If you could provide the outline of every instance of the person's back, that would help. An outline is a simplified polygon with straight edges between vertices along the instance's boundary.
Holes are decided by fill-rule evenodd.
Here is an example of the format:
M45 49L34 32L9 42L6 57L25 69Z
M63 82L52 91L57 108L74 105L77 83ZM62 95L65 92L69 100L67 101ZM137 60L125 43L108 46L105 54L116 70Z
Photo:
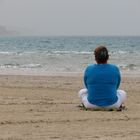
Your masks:
M117 96L117 91L120 81L120 74L118 68L116 66L108 64L98 64L100 65L95 64L87 67L84 78L84 81L87 87L88 91L88 101L93 104L95 104L99 106L107 106L113 104L117 101L118 97Z
M88 66L85 71L84 76L84 83L86 87L86 89L84 89L80 90L79 95L82 101L83 105L87 108L96 108L100 107L115 108L119 108L122 104L126 98L126 94L125 92L121 90L116 90L119 88L120 82L121 79L119 70L117 66L110 64L107 63L109 57L107 48L104 46L100 46L95 49L94 53L97 64L93 64Z

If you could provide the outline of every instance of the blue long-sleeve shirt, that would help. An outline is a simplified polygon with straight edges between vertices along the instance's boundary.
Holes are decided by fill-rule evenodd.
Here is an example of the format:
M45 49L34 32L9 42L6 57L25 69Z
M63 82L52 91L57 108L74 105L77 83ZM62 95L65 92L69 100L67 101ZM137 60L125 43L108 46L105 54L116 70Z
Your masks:
M121 79L119 70L117 66L110 64L94 64L90 65L86 68L84 76L84 81L85 85L88 90L88 98L87 98L90 103L93 104L104 107L110 105L114 104L118 99L117 94L117 90L120 84Z

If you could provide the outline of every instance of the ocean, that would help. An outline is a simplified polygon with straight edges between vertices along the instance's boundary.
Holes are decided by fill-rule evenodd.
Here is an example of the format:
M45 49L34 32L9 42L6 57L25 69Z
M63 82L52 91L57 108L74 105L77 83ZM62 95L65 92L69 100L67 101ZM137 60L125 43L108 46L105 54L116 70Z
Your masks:
M34 74L40 75L60 73L83 73L86 66L95 62L93 54L93 50L99 45L106 45L109 51L110 58L108 62L112 64L116 64L120 69L122 73L140 74L140 36L133 37L135 36L130 37L124 36L125 37L115 36L111 37L91 36L76 36L46 37L35 37L0 37L0 74Z

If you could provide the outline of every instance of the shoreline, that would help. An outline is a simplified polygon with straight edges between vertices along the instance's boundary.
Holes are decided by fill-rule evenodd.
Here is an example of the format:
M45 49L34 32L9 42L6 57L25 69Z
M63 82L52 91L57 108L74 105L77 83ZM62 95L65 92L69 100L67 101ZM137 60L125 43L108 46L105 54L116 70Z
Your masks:
M84 70L82 71L74 71L76 72L72 71L67 72L57 71L56 72L54 71L52 72L38 69L34 70L36 69L21 69L23 70L15 69L0 69L0 75L13 75L17 76L19 75L23 76L21 75L26 76L83 76L84 72ZM140 77L140 71L138 70L120 70L121 76L124 77Z

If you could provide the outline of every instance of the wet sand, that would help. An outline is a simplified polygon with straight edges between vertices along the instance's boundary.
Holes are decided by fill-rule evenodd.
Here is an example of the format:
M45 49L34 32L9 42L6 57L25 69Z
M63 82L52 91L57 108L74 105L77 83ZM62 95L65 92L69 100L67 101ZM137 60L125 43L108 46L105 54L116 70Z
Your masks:
M127 110L121 111L88 111L82 110L77 107L80 103L80 102L77 96L78 91L83 87L82 76L17 76L15 75L11 76L1 75L0 78L0 140L95 140L140 140L140 76L134 77L128 76L122 77L122 81L120 89L124 89L127 93L128 97L126 104Z

